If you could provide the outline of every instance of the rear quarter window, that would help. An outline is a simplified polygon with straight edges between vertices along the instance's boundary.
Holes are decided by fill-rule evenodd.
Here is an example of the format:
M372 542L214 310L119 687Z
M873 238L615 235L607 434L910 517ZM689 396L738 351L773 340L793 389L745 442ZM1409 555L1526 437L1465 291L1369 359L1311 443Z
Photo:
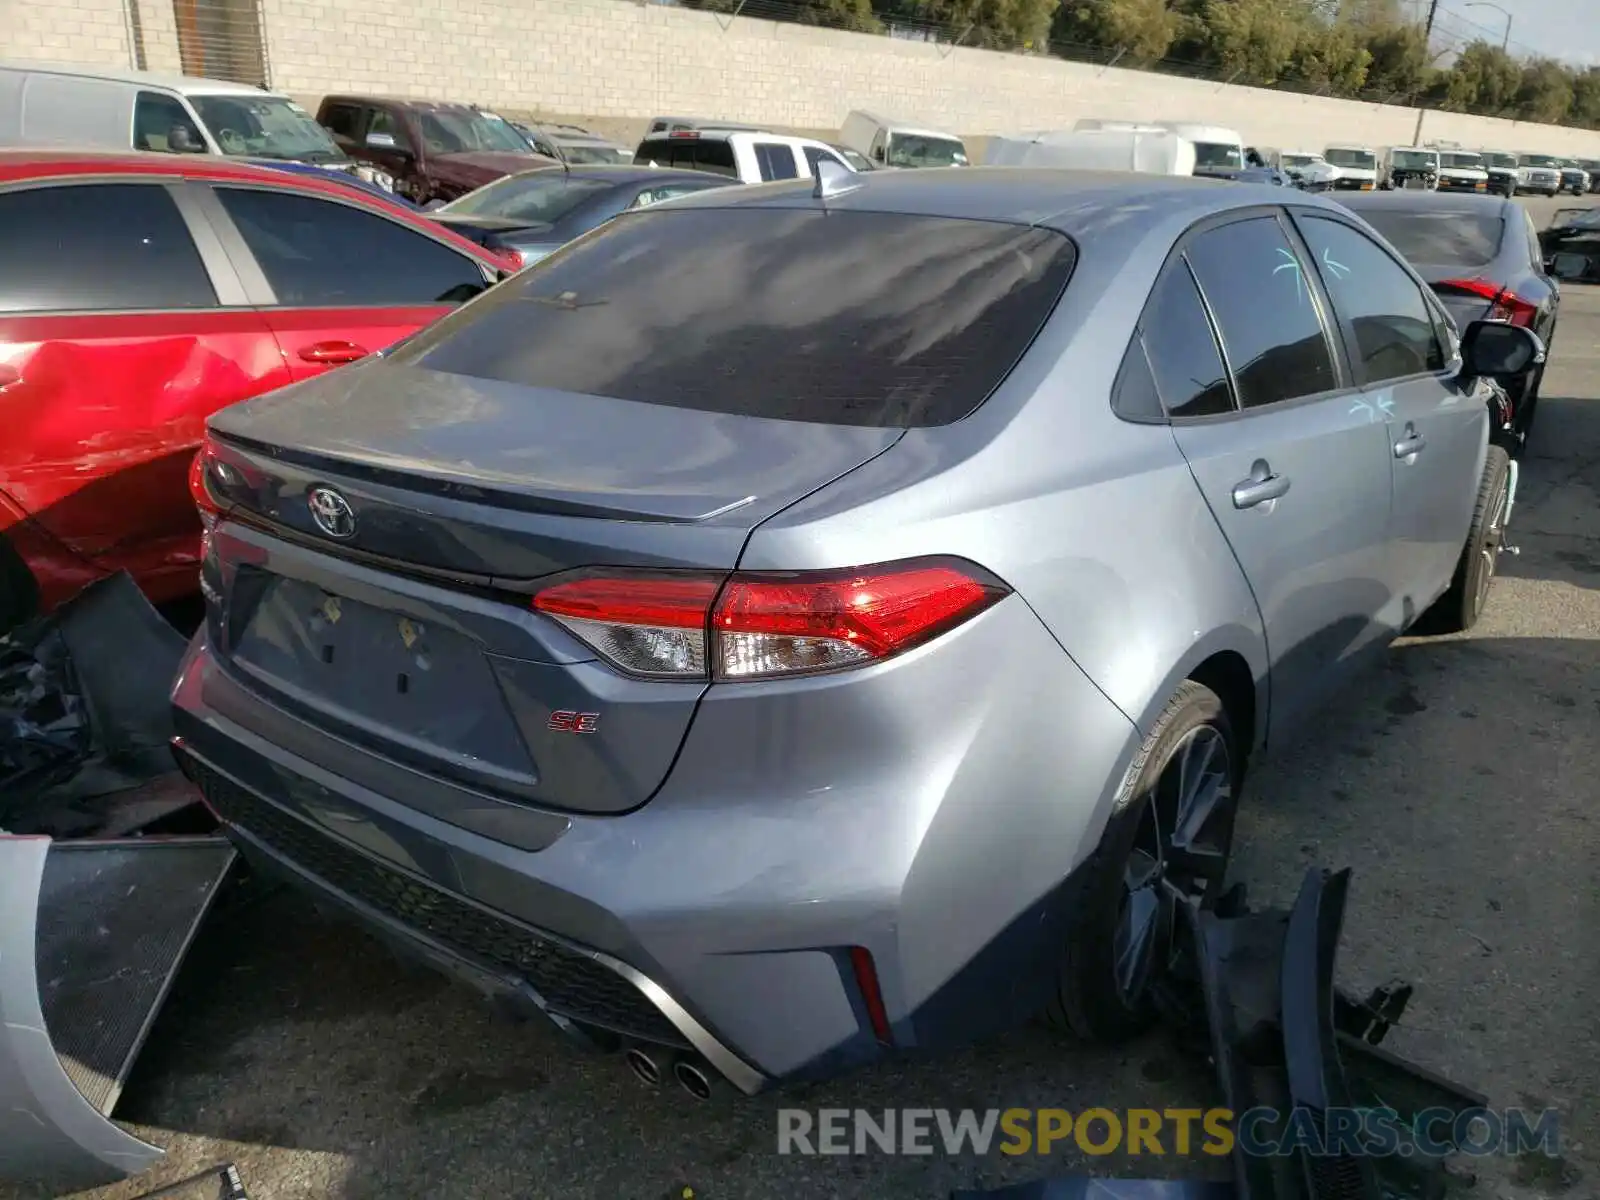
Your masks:
M393 360L462 376L711 412L857 426L918 427L948 424L975 410L1010 372L1053 310L1077 260L1071 241L1054 231L1000 223L853 211L669 208L628 215L501 285L467 310L428 329Z

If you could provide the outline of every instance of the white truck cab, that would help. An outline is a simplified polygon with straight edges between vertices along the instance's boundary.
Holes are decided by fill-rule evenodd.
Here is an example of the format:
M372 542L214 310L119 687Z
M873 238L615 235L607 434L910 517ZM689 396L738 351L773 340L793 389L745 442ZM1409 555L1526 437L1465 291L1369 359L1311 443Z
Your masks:
M1161 120L1151 123L1171 131L1194 145L1196 158L1194 174L1204 176L1230 176L1244 168L1245 164L1243 140L1237 130L1190 122Z
M1439 151L1430 147L1390 147L1386 152L1380 186L1384 189L1437 190L1439 182L1440 157Z
M1489 174L1483 154L1455 147L1440 147L1439 190L1483 194L1489 190Z
M1561 160L1554 156L1534 153L1519 153L1518 188L1519 192L1540 193L1553 197L1559 194L1562 186Z
M841 128L839 143L865 156L878 168L965 167L971 162L963 140L953 134L896 120L860 110L854 110L848 114Z
M235 82L101 67L29 62L0 62L0 146L61 146L174 153L207 153L268 162L295 162L342 171L392 190L393 179L373 166L351 160L310 113L288 97Z
M1368 146L1340 144L1327 146L1324 152L1325 160L1340 171L1333 183L1334 190L1372 191L1378 186L1379 174L1379 159L1376 150Z
M746 184L811 177L819 160L834 163L848 172L855 170L835 148L813 139L740 129L706 127L647 133L634 154L633 163L698 170L735 178Z
M1313 190L1325 190L1334 186L1341 173L1339 168L1329 163L1322 152L1308 150L1286 150L1275 152L1275 166L1301 181L1305 186Z

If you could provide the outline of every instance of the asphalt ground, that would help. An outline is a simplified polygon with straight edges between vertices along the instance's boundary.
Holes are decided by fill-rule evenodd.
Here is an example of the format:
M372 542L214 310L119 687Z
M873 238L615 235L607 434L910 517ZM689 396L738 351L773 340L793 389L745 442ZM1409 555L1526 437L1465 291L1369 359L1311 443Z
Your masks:
M1043 1029L1027 1029L965 1052L899 1062L785 1096L696 1105L674 1089L655 1094L639 1087L618 1059L583 1057L542 1026L504 1024L465 991L404 969L360 932L323 922L290 895L241 909L204 931L125 1093L118 1118L170 1153L156 1173L92 1195L122 1200L220 1161L236 1161L254 1199L524 1196L592 1200L733 1200L940 1200L955 1186L988 1186L1072 1171L1147 1176L1218 1172L1216 1160L1084 1155L1073 1147L1050 1157L808 1157L777 1154L777 1108L1198 1107L1217 1103L1213 1079L1159 1033L1123 1049L1083 1048ZM1568 287L1509 536L1523 554L1505 558L1486 615L1469 637L1404 641L1299 744L1260 766L1247 787L1235 870L1259 900L1287 899L1311 865L1355 868L1340 978L1363 987L1403 974L1418 993L1393 1046L1429 1066L1489 1093L1494 1104L1560 1110L1562 1156L1472 1160L1480 1196L1585 1198L1600 1195L1600 887L1600 825L1595 816L1600 742L1600 292ZM1532 201L1541 225L1556 203Z

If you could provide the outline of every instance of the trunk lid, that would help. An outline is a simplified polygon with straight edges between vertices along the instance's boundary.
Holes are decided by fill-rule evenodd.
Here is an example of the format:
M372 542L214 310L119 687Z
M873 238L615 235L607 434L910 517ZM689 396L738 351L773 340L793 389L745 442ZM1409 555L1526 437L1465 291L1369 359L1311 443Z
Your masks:
M470 379L374 359L235 406L214 417L209 428L226 476L210 479L227 513L212 536L210 639L230 677L319 730L382 757L367 785L390 795L375 772L399 764L459 787L541 807L598 813L627 811L649 799L677 753L704 684L627 679L526 602L542 576L591 565L731 571L751 530L777 512L884 451L902 435L899 429L830 426L704 412ZM307 502L315 488L333 491L351 520L331 536ZM595 714L577 729L557 714Z

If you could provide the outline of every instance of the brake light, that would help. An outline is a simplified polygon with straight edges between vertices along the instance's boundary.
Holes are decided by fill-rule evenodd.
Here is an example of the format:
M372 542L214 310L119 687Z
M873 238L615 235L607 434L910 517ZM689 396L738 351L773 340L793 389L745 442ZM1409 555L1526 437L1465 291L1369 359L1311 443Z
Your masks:
M893 1045L892 1031L888 1018L874 961L870 952L865 947L855 946L848 949L853 973L864 1003L875 1038L882 1044Z
M1490 303L1492 308L1487 319L1504 321L1517 325L1530 325L1537 310L1537 305L1520 297L1508 287L1481 277L1467 279L1453 279L1441 281L1433 286L1436 290L1476 296Z
M513 248L500 248L496 251L504 261L506 269L514 273L521 270L527 265L526 260L521 252Z
M699 131L689 130L679 130L669 132L667 136L670 138L689 139L696 139L700 137Z
M730 681L765 679L838 670L884 660L928 641L974 617L1010 593L1008 588L971 564L956 559L932 558L836 571L718 575L616 571L574 578L550 586L534 596L533 608L552 617L606 659L625 672L646 677Z

